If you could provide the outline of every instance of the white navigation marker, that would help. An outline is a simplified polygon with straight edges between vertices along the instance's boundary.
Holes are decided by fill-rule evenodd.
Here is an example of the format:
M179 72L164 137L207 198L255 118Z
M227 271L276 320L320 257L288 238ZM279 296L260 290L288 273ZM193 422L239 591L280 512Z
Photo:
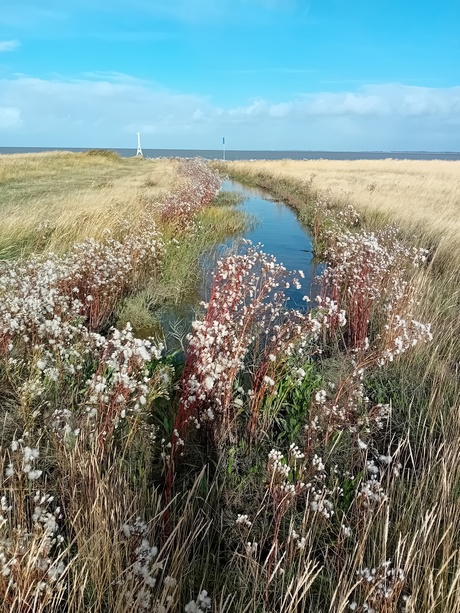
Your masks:
M143 156L142 150L141 147L140 136L140 132L137 132L138 140L138 144L137 149L136 156Z
M227 160L226 159L225 142L225 138L224 136L222 140L223 142L223 161Z

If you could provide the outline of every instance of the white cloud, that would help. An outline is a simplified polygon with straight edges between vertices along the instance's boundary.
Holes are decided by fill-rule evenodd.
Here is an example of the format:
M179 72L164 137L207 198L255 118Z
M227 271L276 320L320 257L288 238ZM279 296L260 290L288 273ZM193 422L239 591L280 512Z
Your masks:
M77 25L83 18L88 25L83 35L124 42L128 42L132 39L139 40L136 32L124 31L109 33L92 30L92 24L96 24L104 13L112 17L116 14L123 16L123 22L126 22L127 0L79 0L75 2L63 2L59 0L15 0L0 8L0 24L15 28L19 31L33 32L34 37L42 36L49 40L82 35L81 27ZM172 21L196 24L235 23L251 23L259 26L265 20L272 21L279 13L296 11L300 7L305 11L304 3L309 0L129 0L129 15L137 15L152 23L153 30L157 27L157 18L163 18ZM168 32L151 32L147 31L140 33L144 40L163 40L169 36Z
M253 22L259 23L264 18L281 11L293 11L301 4L300 0L167 0L131 0L131 9L152 16L158 15L179 21L195 23L210 23L220 21L245 21L249 19ZM117 7L124 9L126 5L126 0L106 0L98 4L98 8L104 7L112 10ZM88 2L87 7L92 5Z
M303 117L315 117L364 116L370 117L397 116L403 117L431 115L436 116L454 116L460 113L460 87L446 88L426 88L396 84L369 86L364 87L359 92L317 93L300 96L293 101L277 104L259 100L241 108L235 109L231 112L234 117L262 116L281 117L290 116L296 119Z
M6 41L0 41L0 52L3 52L12 51L19 47L20 45L19 41L15 40L8 40Z
M160 136L163 146L173 137L173 146L179 146L188 133L194 133L197 108L205 115L212 114L213 110L205 98L168 91L155 85L127 76L111 73L103 78L97 74L85 79L68 81L47 80L28 77L0 80L0 108L13 106L20 110L21 125L16 124L15 139L10 135L10 146L35 144L39 146L129 146L138 130L151 125L150 131ZM5 111L3 120L0 124L0 129L10 128L13 122L13 114ZM195 139L200 137L195 130ZM152 146L158 145L152 140Z
M333 94L327 93L316 96L311 96L300 105L306 114L321 116L360 115L381 115L389 112L389 108L388 101L383 97L366 93L359 94L346 92L347 93Z
M21 113L19 109L14 107L0 106L0 130L6 130L17 127L21 126Z
M19 29L32 29L36 31L37 25L43 26L43 24L50 23L62 22L66 20L68 15L62 8L63 3L55 0L40 0L40 6L36 6L39 3L28 0L16 0L5 6L1 6L0 17L0 24Z
M4 146L123 147L135 145L135 132L142 131L144 148L218 148L222 134L227 137L228 147L236 149L371 150L419 149L430 150L458 150L460 141L460 87L446 88L425 88L396 84L367 86L355 91L314 93L275 103L260 99L235 107L219 108L204 96L171 91L157 84L118 73L94 73L77 80L46 80L22 76L0 81L0 131Z

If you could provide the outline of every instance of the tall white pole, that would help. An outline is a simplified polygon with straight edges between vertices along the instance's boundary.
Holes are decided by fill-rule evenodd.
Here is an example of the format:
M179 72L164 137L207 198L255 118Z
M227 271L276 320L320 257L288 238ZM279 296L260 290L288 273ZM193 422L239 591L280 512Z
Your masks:
M225 137L223 137L223 161L227 160L226 159L225 142Z
M138 144L137 149L136 156L143 156L142 150L141 147L140 136L140 132L137 132L138 140Z

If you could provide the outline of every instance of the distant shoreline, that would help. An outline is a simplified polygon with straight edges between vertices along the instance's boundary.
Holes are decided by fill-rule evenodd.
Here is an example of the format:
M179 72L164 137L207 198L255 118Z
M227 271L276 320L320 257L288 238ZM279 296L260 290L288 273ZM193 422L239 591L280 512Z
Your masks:
M348 160L381 160L386 159L437 160L456 161L460 160L460 152L392 151L363 151L349 152L284 150L280 151L266 150L227 150L225 155L228 161L237 160L259 160L263 159L272 160L290 159L299 160L305 159ZM143 149L144 157L152 158L171 157L201 157L207 159L222 159L222 150L176 149ZM86 151L90 148L34 147L0 147L0 154L29 153L51 151L66 151L79 152ZM123 157L131 157L136 155L136 148L112 148L108 148Z

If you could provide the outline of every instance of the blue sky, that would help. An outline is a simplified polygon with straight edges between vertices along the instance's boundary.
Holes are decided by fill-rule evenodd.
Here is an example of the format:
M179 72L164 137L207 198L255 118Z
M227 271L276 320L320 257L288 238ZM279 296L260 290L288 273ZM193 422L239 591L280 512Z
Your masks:
M225 135L228 149L319 150L397 150L460 151L460 0L221 0L2 0L0 15L0 146L113 147L135 147L137 130L141 132L143 148L219 148Z

